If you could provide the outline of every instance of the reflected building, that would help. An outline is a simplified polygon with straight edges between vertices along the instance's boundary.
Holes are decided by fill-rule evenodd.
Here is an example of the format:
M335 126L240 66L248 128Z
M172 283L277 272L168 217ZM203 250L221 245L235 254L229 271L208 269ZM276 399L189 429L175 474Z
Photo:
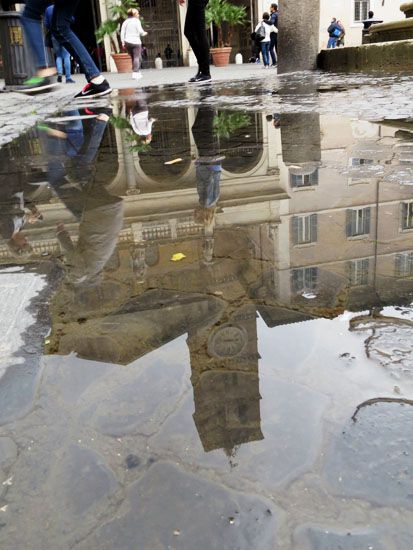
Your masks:
M409 141L413 128L406 122L378 124L310 113L282 114L277 125L258 112L238 120L236 129L219 136L219 148L201 154L192 129L200 112L196 108L172 109L148 105L149 116L155 119L150 147L131 147L124 128L107 128L97 159L95 177L104 183L106 191L123 199L123 225L119 232L117 249L105 263L100 282L92 287L75 287L64 281L49 304L53 325L47 352L65 354L74 351L84 358L127 365L181 335L187 334L195 408L194 421L205 452L222 448L231 458L239 445L263 439L260 422L259 357L257 339L257 314L271 327L321 317L334 317L346 309L363 310L386 304L406 303L413 290L413 187L406 185L411 177ZM34 251L32 262L60 256L55 230L56 223L63 221L74 243L79 239L79 222L46 184L25 189L44 217L41 223L23 228ZM27 183L44 180L47 170L41 156L41 141L24 144L29 152L19 176ZM203 216L199 216L200 190L196 180L201 171L206 182L219 183L213 194L206 193ZM133 96L120 104L116 115L127 119ZM16 263L4 242L0 248L1 263ZM14 143L2 151L12 160L19 150ZM213 118L228 129L229 118ZM177 253L182 260L171 261ZM182 159L170 165L164 162Z

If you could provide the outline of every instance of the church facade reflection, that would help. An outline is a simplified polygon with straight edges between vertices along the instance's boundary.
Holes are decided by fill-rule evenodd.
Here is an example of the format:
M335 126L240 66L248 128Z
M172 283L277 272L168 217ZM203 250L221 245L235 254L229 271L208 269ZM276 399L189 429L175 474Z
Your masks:
M409 152L410 127L363 123L310 113L284 114L269 119L262 113L253 113L229 135L223 135L208 149L193 129L202 118L204 136L214 135L218 113L211 108L168 109L149 105L134 110L124 102L116 113L129 121L137 112L142 133L131 149L123 128L109 128L103 138L94 178L104 182L105 190L122 199L123 227L119 227L116 251L106 258L99 282L90 286L75 285L65 279L49 304L53 325L47 352L63 354L74 352L84 358L127 365L181 335L187 334L195 410L193 418L205 452L221 448L231 458L239 445L263 439L260 416L259 353L257 338L257 315L270 327L322 317L334 317L346 309L359 310L406 302L413 289L413 187L404 184L407 169L399 169ZM23 188L35 202L44 219L33 227L23 227L34 252L31 262L61 256L54 227L63 222L75 245L79 239L79 222L45 184ZM34 134L29 137L27 161L19 176L25 184L47 177L47 168L41 160L41 143ZM6 244L1 244L0 255L3 263L15 263ZM9 155L8 167L14 153L13 145L1 154ZM178 253L183 256L179 262L170 261ZM164 164L180 158L180 162Z

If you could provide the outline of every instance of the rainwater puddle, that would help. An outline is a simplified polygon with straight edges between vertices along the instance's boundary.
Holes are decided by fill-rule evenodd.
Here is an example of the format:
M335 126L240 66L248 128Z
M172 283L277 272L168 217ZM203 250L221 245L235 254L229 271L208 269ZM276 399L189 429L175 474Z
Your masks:
M62 549L291 549L410 549L413 545L413 485L411 471L413 451L413 123L402 107L394 118L335 114L322 106L342 94L339 80L310 89L297 111L295 91L285 91L256 109L241 109L243 93L247 107L257 95L247 83L242 90L222 83L211 89L120 90L117 99L69 107L0 150L1 205L0 282L2 320L0 399L0 537L1 548ZM349 80L343 94L356 94L361 77Z

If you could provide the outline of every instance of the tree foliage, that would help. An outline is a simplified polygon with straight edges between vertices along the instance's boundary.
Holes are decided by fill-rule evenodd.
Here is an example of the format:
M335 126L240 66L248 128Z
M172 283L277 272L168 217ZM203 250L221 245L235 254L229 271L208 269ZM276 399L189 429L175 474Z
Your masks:
M226 0L209 0L206 10L206 22L209 26L213 22L217 28L217 35L218 47L231 46L232 30L234 26L243 25L247 20L245 6L239 6L231 3Z

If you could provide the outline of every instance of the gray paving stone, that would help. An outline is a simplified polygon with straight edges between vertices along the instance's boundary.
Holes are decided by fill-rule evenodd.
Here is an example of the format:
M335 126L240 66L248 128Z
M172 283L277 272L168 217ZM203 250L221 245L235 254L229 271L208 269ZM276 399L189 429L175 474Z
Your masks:
M88 517L97 517L99 510L103 510L107 507L109 499L118 488L118 484L113 473L106 464L102 456L91 450L72 444L65 453L63 458L58 465L51 493L55 495L56 502L60 511L60 520L65 527L78 527L80 521L85 522Z
M356 422L349 420L335 439L329 451L326 466L326 476L334 492L344 496L364 499L385 506L400 506L413 509L413 479L411 475L411 468L413 452L413 405L396 402L376 402L359 410L356 417Z
M117 513L115 518L101 527L76 548L80 549L121 550L163 550L169 548L178 548L182 550L218 550L229 549L249 550L256 548L262 550L274 550L276 538L277 512L271 503L263 499L232 491L200 477L185 472L170 463L160 463L153 466L143 478L129 487L125 506Z
M0 468L8 468L13 462L17 456L17 447L14 441L9 437L0 437Z

